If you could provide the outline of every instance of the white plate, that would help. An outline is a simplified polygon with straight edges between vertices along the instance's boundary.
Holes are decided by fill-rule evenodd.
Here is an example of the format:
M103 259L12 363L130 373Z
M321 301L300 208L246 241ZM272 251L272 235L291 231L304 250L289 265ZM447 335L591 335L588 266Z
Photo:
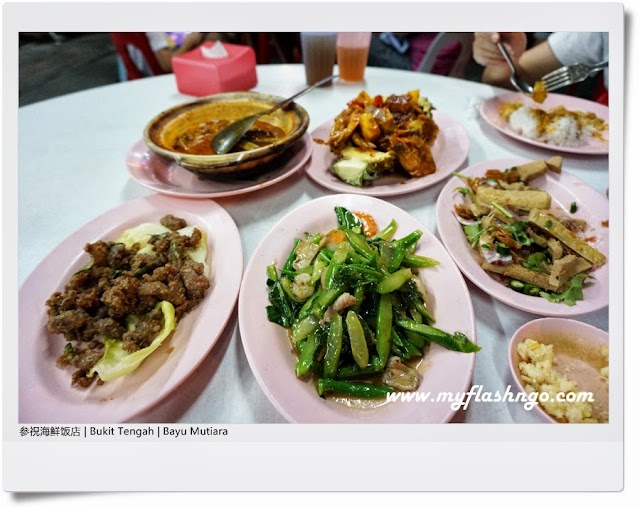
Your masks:
M373 181L371 186L359 187L350 185L339 179L330 169L336 158L327 145L314 143L311 163L307 168L307 174L315 181L325 187L338 192L360 194L380 197L405 194L429 187L443 180L462 165L466 159L469 152L470 140L463 126L452 118L438 110L434 110L433 117L439 128L439 133L431 150L438 169L435 173L418 178L407 178L398 175L384 177L378 180ZM313 131L311 135L313 139L327 140L334 122L332 119L326 122Z
M591 137L585 145L578 147L564 147L538 141L531 139L519 134L510 127L507 121L502 118L500 111L503 105L508 102L514 102L545 110L549 110L555 107L563 106L570 110L594 113L608 123L609 119L609 111L608 107L598 103L575 97L558 94L549 94L542 104L535 103L530 97L520 93L512 92L488 99L483 102L480 109L480 114L492 127L506 135L523 142L536 146L556 151L579 154L592 155L605 155L609 152L608 130L604 141Z
M126 158L126 164L132 178L144 186L159 193L184 198L211 198L233 196L256 191L270 186L292 175L302 168L311 155L312 147L311 137L307 133L296 142L279 158L265 166L262 171L254 176L237 179L228 177L224 179L199 179L197 175L178 165L173 161L159 156L151 151L143 140L139 140L129 151Z
M463 273L478 287L499 300L518 309L540 315L562 317L579 315L595 311L607 306L609 301L609 278L608 263L590 273L595 278L584 287L584 300L576 302L575 306L568 306L562 303L552 303L541 297L528 296L510 289L495 279L481 268L481 264L475 251L471 248L460 224L453 213L454 205L464 203L463 197L454 189L465 184L454 176L445 186L441 192L437 203L437 225L439 234L444 244ZM552 198L552 210L563 210L563 214L568 214L572 202L577 203L577 212L571 217L586 220L590 228L587 232L587 236L596 236L596 242L589 244L608 256L609 234L608 227L603 227L602 222L609 219L608 199L571 174L563 170L561 174L549 173L531 182L531 185L548 192ZM524 160L505 159L479 163L460 172L461 174L475 177L484 175L488 169L503 169L529 162Z
M391 402L373 409L354 409L335 401L319 397L314 383L297 379L295 373L296 360L292 353L285 329L267 320L265 307L269 305L266 282L266 267L275 260L280 269L290 251L294 238L301 237L306 232L326 232L336 227L335 206L342 206L353 211L364 211L372 215L380 227L384 227L394 218L398 223L397 239L419 228L424 233L416 253L440 260L440 266L420 270L421 277L431 295L435 326L451 333L459 331L465 334L472 342L476 343L475 320L469 292L463 278L452 259L437 238L408 213L391 204L371 197L354 195L332 195L313 200L292 211L276 224L259 245L248 264L240 291L239 304L239 325L244 348L251 368L263 390L280 413L290 422L313 423L440 423L449 421L455 413L448 402ZM433 344L425 358L419 392L431 392L434 398L440 392L464 393L471 381L476 354L454 352Z
M21 287L19 294L19 423L116 423L125 421L148 409L168 395L195 370L219 338L235 305L242 275L243 261L241 241L237 227L227 212L214 201L182 200L159 195L153 195L123 204L88 223L58 245L30 275ZM184 218L188 224L197 226L206 232L208 244L211 286L201 303L181 319L173 335L168 339L132 373L99 386L95 382L88 390L71 387L71 369L59 369L55 363L66 342L63 336L51 334L47 331L46 301L53 292L62 290L72 274L87 263L88 255L82 251L86 243L115 238L124 230L141 223L157 221L167 213Z

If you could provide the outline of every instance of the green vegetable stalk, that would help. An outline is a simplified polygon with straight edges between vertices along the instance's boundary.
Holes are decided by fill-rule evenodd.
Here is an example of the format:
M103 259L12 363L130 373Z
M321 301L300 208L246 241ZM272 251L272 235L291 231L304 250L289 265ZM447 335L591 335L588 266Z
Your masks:
M481 348L473 343L461 332L457 332L452 335L439 329L426 325L417 323L408 319L398 319L397 324L403 328L423 336L432 342L434 342L448 349L461 352L470 353L480 351Z
M390 346L391 334L393 323L393 316L391 296L388 294L383 294L379 300L376 323L376 347L378 355L383 364L386 364L390 353Z
M341 350L342 350L343 328L342 318L340 314L336 314L332 317L327 343L327 347L324 359L324 378L334 378L337 374Z
M363 327L357 314L352 310L347 312L346 320L347 330L349 336L352 354L356 363L360 368L364 368L368 365L369 359L369 354L366 341Z
M317 381L317 391L320 396L324 396L329 393L336 393L361 398L382 398L395 390L389 386L377 385L367 383L351 382L323 378Z

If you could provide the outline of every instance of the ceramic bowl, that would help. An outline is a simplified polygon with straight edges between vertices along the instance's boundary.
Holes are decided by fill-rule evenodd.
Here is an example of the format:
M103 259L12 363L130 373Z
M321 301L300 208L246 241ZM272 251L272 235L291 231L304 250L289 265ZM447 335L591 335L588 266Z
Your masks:
M554 369L569 379L577 382L579 391L592 391L595 400L594 405L594 415L602 411L608 411L608 384L600 377L599 370L603 365L603 358L601 352L602 345L608 348L609 342L608 333L595 327L576 320L561 318L543 318L528 322L517 330L511 339L509 346L509 365L512 376L517 386L521 392L525 393L525 384L522 379L519 367L520 359L517 352L517 345L527 339L532 339L541 343L554 346ZM553 423L561 423L544 411L538 403L533 409L545 421Z
M233 151L223 155L207 154L201 148L208 148L208 141L199 145L185 143L185 139L193 139L195 131L205 128L209 122L219 121L221 126L270 108L285 98L254 92L231 92L214 95L174 107L159 114L148 123L144 130L144 140L152 151L161 156L173 160L179 165L203 178L222 176L238 176L259 171L260 167L272 161L281 155L306 132L309 124L309 116L305 109L293 102L285 111L280 110L259 119L279 128L282 133L263 146L242 151ZM217 130L208 137L209 142Z

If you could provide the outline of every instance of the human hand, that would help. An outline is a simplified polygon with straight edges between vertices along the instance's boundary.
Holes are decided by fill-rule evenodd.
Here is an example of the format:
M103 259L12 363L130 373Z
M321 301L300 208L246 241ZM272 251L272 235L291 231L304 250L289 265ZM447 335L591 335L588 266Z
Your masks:
M205 39L205 33L199 32L191 32L185 39L180 49L184 52L189 51L197 47L203 43Z
M508 66L503 56L496 44L499 40L502 42L514 61L518 62L525 50L527 42L525 32L477 32L474 34L473 53L473 57L476 62L486 67L493 66Z

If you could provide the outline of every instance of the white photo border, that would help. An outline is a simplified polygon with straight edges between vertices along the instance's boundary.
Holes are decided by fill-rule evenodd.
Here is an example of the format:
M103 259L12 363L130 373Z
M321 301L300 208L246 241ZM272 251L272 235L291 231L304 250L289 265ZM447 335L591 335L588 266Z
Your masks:
M80 24L85 31L116 31L186 29L208 31L223 27L227 31L335 30L422 31L428 19L429 30L555 30L606 31L610 36L610 153L611 245L623 247L623 133L625 44L623 4L611 3L550 3L543 9L540 3L367 3L373 13L360 2L339 4L340 17L329 7L333 2L282 3L293 13L285 17L272 15L272 3L155 3L152 10L148 3L71 3L5 4L3 10L3 316L3 392L4 490L27 492L84 490L89 491L177 491L238 490L277 491L316 490L501 491L505 490L616 491L623 488L623 348L611 346L610 424L594 426L504 425L392 426L402 439L389 439L388 426L326 426L228 425L231 439L176 443L76 442L23 442L17 439L17 340L17 321L5 317L17 315L17 280L17 267L18 133L18 31L77 31ZM610 337L623 337L623 249L611 248ZM377 463L393 460L400 449L412 448L408 458L412 470L391 489L376 478ZM530 469L546 468L545 478L538 478L535 487L513 464L514 453L527 458ZM77 469L77 457L101 457L83 472ZM305 468L295 464L301 450L319 460L305 462ZM330 466L334 477L321 484L313 480ZM565 460L550 464L561 443ZM353 462L337 464L328 457L349 456ZM106 476L102 472L118 470L118 476ZM163 473L159 477L157 464L163 464ZM490 457L492 467L486 467L486 457ZM608 465L594 470L593 464ZM73 478L67 473L76 466ZM285 473L281 465L291 464Z

